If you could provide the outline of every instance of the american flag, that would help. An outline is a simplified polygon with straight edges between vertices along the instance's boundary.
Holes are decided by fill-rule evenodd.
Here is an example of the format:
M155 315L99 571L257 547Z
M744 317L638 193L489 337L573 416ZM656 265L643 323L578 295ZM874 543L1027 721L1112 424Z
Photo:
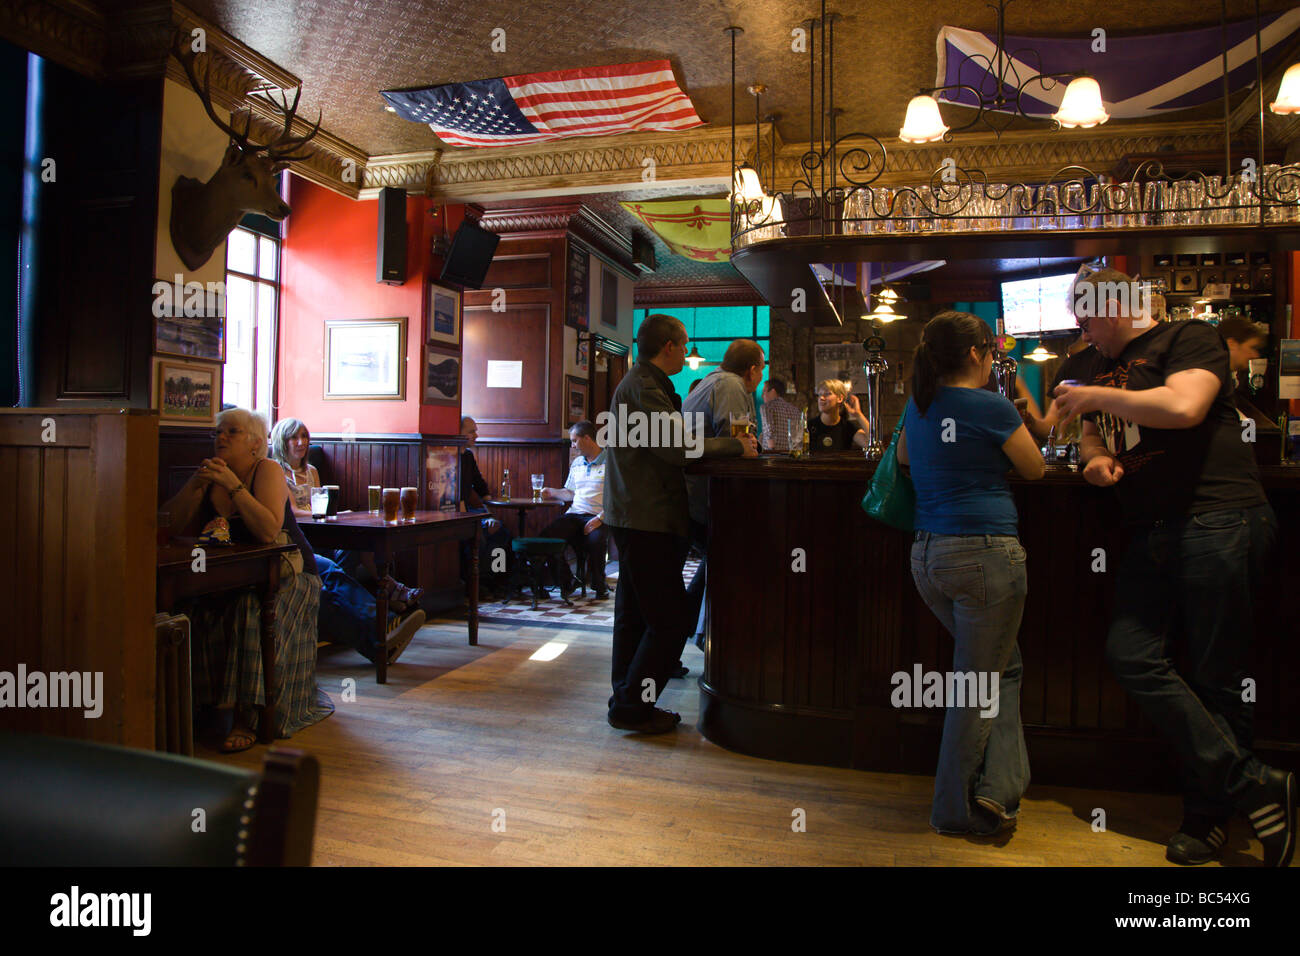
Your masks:
M534 143L562 137L594 136L636 131L677 131L703 125L686 94L678 87L668 60L519 75L411 90L381 92L399 116L427 124L445 143L457 146L503 146Z

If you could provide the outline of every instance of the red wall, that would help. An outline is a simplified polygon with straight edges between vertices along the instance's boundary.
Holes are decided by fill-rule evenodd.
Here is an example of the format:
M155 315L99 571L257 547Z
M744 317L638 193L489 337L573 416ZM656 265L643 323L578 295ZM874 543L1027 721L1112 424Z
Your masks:
M376 282L378 201L355 201L292 175L287 200L293 210L287 221L282 256L279 367L279 415L301 418L313 432L342 433L349 418L356 433L423 433L429 435L453 435L459 432L459 407L452 406L421 407L425 298L433 227L442 228L429 214L429 201L421 197L407 197L407 264L405 284L396 287ZM324 339L325 319L406 317L407 321L406 400L326 401L323 397Z

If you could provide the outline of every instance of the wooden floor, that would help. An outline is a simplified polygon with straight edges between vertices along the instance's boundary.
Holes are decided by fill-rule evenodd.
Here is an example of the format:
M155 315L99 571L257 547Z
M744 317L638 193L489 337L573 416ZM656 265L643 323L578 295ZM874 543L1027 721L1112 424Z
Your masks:
M932 777L870 773L767 761L728 752L705 740L695 729L702 654L690 645L685 660L693 676L673 682L660 703L683 714L676 734L639 738L606 725L610 634L605 632L482 625L478 648L466 646L464 622L440 621L424 628L381 687L366 662L350 650L323 649L317 677L338 708L333 716L284 743L316 754L323 768L314 862L319 865L942 865L1164 865L1164 842L1179 823L1179 802L1171 797L1031 786L1014 835L996 840L939 836L928 827ZM1258 860L1259 845L1245 839L1244 824L1235 820L1224 862L1246 866ZM226 758L201 750L200 756L256 768L265 747ZM548 641L567 645L554 661L529 660ZM1105 810L1107 830L1093 832L1094 809ZM807 832L792 831L795 809L804 810ZM355 680L355 700L346 700L345 683Z

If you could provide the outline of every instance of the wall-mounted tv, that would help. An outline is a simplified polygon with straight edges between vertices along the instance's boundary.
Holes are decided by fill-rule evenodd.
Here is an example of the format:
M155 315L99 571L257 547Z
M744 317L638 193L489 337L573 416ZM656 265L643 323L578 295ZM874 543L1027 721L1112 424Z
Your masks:
M1077 330L1071 305L1070 296L1075 273L1064 274L1001 282L1002 311L1005 332L1013 336L1035 337Z
M467 219L457 230L445 259L440 280L454 283L466 288L479 289L482 285L500 239L497 235L489 232Z

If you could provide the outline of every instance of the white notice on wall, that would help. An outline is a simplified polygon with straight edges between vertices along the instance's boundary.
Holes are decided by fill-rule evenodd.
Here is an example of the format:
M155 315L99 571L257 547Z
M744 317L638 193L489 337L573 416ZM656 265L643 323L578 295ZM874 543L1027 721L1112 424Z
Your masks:
M487 364L487 371L486 388L522 388L522 361L497 361L489 360Z

